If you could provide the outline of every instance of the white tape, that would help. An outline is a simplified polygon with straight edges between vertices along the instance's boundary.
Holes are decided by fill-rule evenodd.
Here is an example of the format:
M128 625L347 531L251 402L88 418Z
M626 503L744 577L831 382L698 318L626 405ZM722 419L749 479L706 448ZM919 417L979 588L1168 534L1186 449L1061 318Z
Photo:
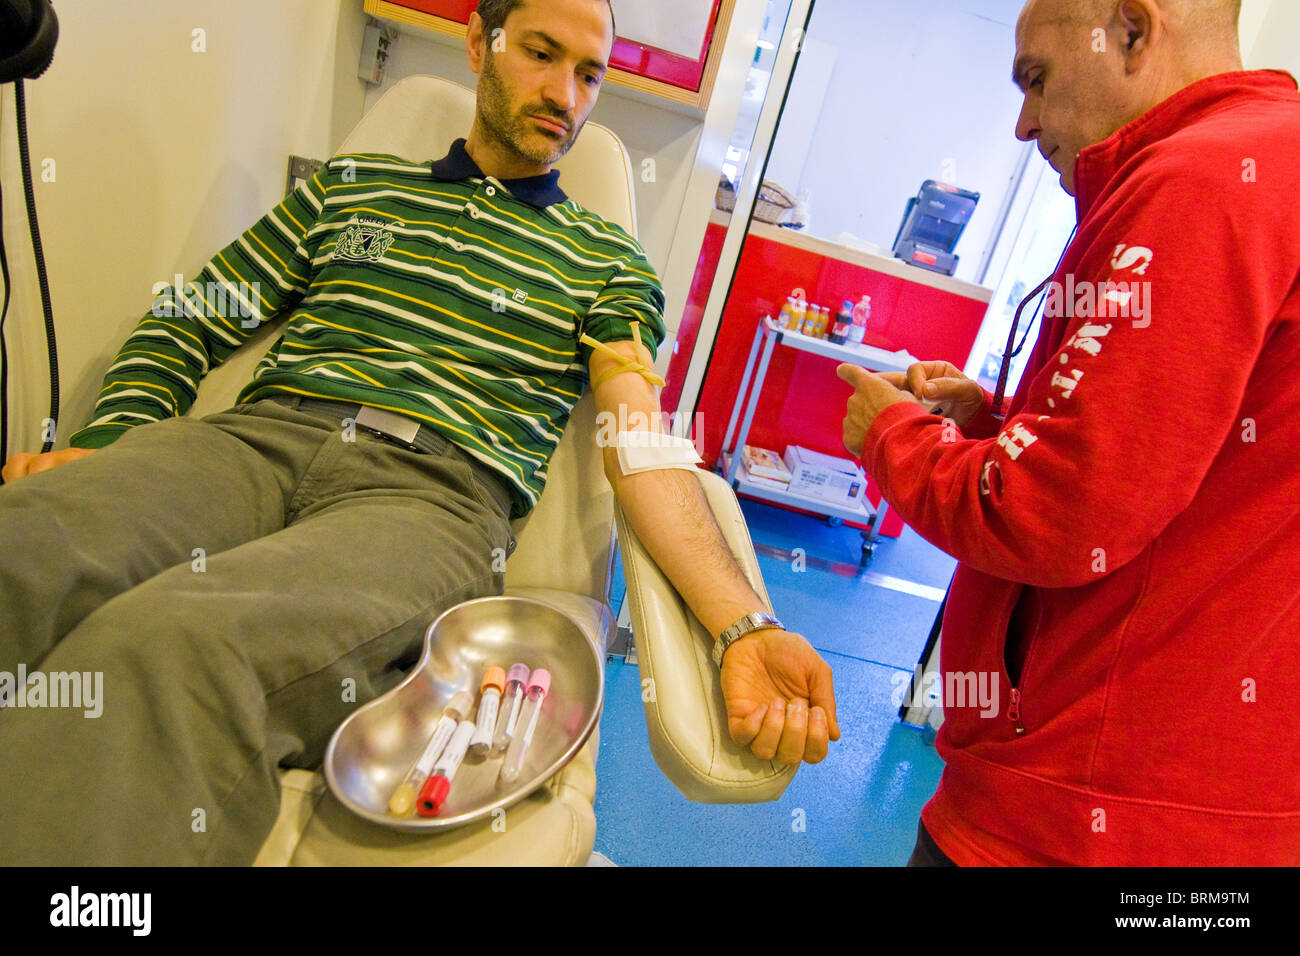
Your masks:
M621 470L625 476L651 471L677 469L694 470L702 461L690 439L657 432L643 431L621 431L616 438L616 446Z

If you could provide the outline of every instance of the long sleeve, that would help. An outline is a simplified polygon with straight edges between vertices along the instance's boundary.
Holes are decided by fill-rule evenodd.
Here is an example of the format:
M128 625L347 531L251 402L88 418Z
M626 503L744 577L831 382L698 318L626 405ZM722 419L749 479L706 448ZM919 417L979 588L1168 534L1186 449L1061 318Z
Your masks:
M664 320L665 301L660 279L639 246L634 258L614 275L593 304L584 321L583 332L599 342L606 343L630 339L632 322L638 323L641 341L654 359L667 335ZM578 349L585 366L590 364L592 347L580 341Z
M185 414L193 403L201 378L227 358L264 323L273 321L301 299L309 285L314 247L320 240L311 233L324 204L330 167L326 165L227 247L218 252L180 292L171 286L155 290L154 305L138 324L109 367L89 423L70 438L70 447L96 449L112 443L131 427Z
M918 533L974 569L1004 579L1041 587L1074 587L1092 582L1134 559L1188 506L1226 441L1242 440L1241 408L1247 385L1294 277L1239 264L1276 261L1273 230L1261 227L1262 187L1228 181L1196 159L1152 158L1107 197L1083 225L1047 303L1049 318L1027 370L1024 401L993 438L969 439L913 403L890 406L875 420L864 441L862 459L892 505ZM1198 210L1194 224L1184 217L1188 209Z
M971 438L983 438L996 437L999 430L999 422L993 417L992 410L994 396L986 390L981 388L983 395L981 408L963 430L963 434Z

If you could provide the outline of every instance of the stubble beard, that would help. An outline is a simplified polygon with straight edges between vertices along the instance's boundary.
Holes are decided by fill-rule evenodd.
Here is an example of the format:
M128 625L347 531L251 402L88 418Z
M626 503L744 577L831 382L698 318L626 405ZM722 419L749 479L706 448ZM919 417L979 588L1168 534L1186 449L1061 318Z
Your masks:
M549 146L530 146L531 119L523 112L513 114L507 89L494 65L491 52L484 65L478 98L477 114L485 129L498 144L530 162L548 166L557 162L570 151L583 127L578 126L571 130L563 141L558 141ZM569 122L567 117L558 116L551 110L543 106L527 112L553 119L562 124Z

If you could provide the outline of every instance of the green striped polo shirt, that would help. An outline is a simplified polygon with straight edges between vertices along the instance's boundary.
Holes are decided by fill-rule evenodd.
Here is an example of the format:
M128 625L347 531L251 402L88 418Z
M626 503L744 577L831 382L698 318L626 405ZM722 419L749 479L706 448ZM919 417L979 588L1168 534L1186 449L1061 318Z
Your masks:
M666 335L662 287L640 244L622 229L568 199L558 187L558 172L523 180L502 181L482 174L459 139L445 159L420 164L387 154L347 154L334 157L286 199L207 263L193 282L163 289L111 364L89 424L70 439L72 447L101 448L132 427L187 413L201 379L265 323L289 314L283 329L236 400L244 404L281 393L352 402L397 412L428 425L506 479L514 494L514 518L533 508L547 480L547 463L587 382L591 347L578 341L586 334L601 342L627 341L638 322L641 340L655 356Z

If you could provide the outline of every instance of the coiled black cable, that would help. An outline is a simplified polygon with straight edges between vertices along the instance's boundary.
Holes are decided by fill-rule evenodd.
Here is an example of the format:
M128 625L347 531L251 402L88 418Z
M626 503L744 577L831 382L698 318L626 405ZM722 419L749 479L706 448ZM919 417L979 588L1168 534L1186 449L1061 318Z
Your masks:
M42 446L41 454L51 451L56 441L60 399L56 335L55 331L49 285L39 228L30 162L24 82L18 79L15 84L16 119L21 167L29 226L41 295L46 333L50 382L50 405L49 420L52 425ZM3 325L10 299L10 280L2 234L0 234L0 272L3 276L5 288L4 304L0 314L0 414L0 465L8 461L7 397L8 359L3 336ZM2 222L2 193L0 193L0 222Z

